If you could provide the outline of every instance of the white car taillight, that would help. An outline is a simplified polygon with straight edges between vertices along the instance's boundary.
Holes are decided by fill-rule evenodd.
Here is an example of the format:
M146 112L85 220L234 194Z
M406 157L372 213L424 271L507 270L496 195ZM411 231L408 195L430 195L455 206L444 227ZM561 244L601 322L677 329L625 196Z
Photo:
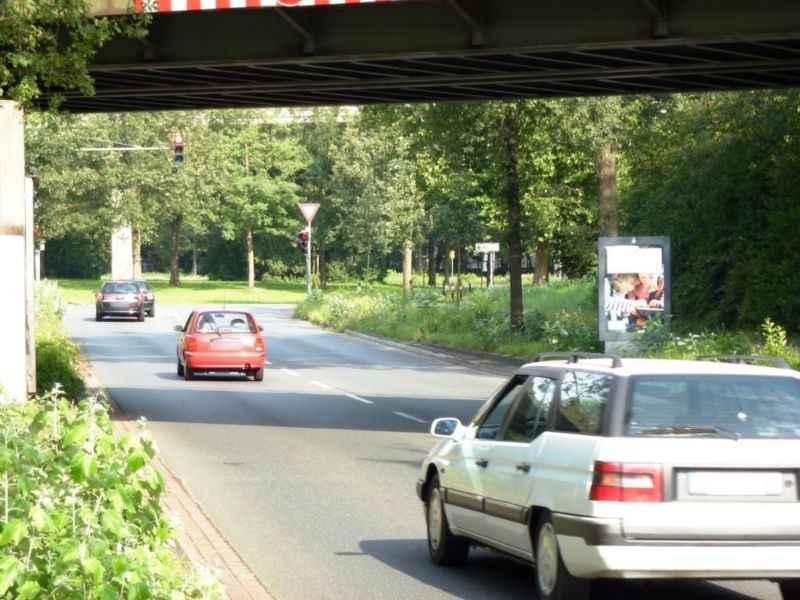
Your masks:
M590 494L590 500L620 502L663 502L663 470L660 464L604 462L597 460L594 464L593 479Z

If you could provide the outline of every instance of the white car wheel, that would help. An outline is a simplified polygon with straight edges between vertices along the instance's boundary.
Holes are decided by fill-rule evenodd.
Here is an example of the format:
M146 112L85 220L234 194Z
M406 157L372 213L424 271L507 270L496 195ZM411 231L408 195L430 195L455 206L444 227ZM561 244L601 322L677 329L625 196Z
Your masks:
M558 553L557 542L552 524L548 521L541 526L537 540L536 553L536 573L538 588L546 597L550 597L556 585L558 577L558 564L559 558Z
M442 525L443 509L440 489L437 487L432 489L429 497L428 512L428 532L429 544L434 551L438 550L441 542L442 532Z
M560 555L556 534L549 513L545 513L540 517L535 533L535 569L537 594L540 600L588 600L591 590L591 580L576 578L569 573Z
M429 555L434 563L440 565L462 565L466 561L469 550L469 541L463 538L455 536L451 533L444 508L442 493L439 483L438 477L434 476L429 485L426 507L426 513Z

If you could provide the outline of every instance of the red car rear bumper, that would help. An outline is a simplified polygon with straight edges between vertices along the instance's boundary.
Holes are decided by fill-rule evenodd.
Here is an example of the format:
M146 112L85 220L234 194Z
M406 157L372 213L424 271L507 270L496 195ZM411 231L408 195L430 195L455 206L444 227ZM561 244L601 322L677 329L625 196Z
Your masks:
M200 352L185 352L185 366L196 371L238 371L243 372L257 370L263 368L265 361L265 355L262 353L248 352L242 352L220 355L220 353Z

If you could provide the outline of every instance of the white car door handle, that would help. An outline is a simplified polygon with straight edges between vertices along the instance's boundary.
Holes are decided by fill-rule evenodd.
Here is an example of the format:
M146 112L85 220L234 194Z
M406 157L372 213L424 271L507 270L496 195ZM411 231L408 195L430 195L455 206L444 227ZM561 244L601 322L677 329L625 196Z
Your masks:
M488 466L488 460L484 459L480 459L476 460L476 465L480 467L484 468Z
M522 472L527 473L530 471L531 465L526 463L523 463L516 465L516 469Z

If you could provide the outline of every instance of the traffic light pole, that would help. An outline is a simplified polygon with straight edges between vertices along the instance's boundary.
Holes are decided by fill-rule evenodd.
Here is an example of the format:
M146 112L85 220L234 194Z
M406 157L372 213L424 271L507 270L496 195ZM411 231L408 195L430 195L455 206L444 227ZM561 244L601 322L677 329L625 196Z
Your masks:
M311 262L312 235L311 233L312 229L310 223L309 223L307 228L308 232L308 242L306 250L306 271L307 293L307 297L311 299L312 291Z
M312 250L311 223L320 205L319 203L301 203L298 205L308 225L304 230L306 233L306 269L307 291L307 297L310 299L312 295L312 267L311 258ZM301 240L302 247L302 237Z

